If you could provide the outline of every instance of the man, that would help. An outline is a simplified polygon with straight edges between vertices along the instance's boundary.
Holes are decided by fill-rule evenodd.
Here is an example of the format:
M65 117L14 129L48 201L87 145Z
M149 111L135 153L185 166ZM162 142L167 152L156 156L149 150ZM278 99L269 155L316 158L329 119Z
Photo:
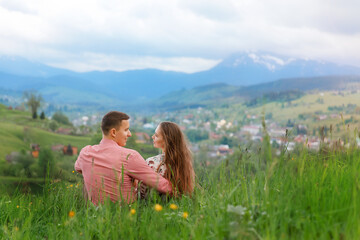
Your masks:
M136 200L136 187L134 184L134 179L142 181L147 185L156 188L159 192L166 193L171 193L172 189L171 183L153 171L146 163L139 153L135 150L124 148L128 137L132 137L129 128L129 116L124 113L116 111L108 112L103 118L101 126L103 137L99 145L87 146L82 149L75 164L75 170L83 175L84 182L89 199L96 205L104 200L105 197L109 197L113 202L120 201L124 201L130 203Z

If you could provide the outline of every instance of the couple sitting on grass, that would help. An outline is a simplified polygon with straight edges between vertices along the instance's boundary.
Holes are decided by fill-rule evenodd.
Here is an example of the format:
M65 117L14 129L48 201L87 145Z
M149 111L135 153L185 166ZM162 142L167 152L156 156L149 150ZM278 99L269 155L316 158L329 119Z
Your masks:
M183 194L191 195L193 191L195 176L192 164L192 157L185 138L178 125L171 122L164 122L160 123L152 137L154 146L162 150L162 154L150 158L145 161L137 151L125 147L128 137L132 137L129 127L129 116L123 112L113 111L108 113L103 117L101 126L103 137L101 141L98 145L84 147L81 151L75 164L75 170L83 175L86 192L86 198L90 200L96 205L103 203L105 198L110 198L112 202L123 201L130 203L136 200L138 195L145 199L150 188L154 188L160 193L167 194L172 196L179 197Z

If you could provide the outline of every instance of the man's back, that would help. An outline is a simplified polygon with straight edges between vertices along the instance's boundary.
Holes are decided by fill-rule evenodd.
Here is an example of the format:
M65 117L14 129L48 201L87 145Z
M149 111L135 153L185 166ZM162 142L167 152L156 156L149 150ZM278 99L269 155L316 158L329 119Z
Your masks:
M149 185L155 187L162 192L171 192L171 184L166 180L161 178L148 167L146 163L139 153L134 150L129 149L118 146L114 141L107 139L103 139L99 145L87 146L82 149L75 164L75 169L83 174L85 186L89 196L93 203L97 205L99 201L102 202L105 197L109 197L113 202L122 200L129 203L133 202L136 198L136 189L133 183L133 178L143 181Z

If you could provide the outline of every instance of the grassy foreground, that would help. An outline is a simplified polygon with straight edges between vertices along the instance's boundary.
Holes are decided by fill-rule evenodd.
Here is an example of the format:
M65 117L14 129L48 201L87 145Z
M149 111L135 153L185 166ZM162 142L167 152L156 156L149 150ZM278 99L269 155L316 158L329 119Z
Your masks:
M233 159L222 162L219 166L209 169L197 167L198 186L193 198L185 197L179 200L171 200L167 202L155 197L147 201L139 201L131 206L109 203L96 207L83 201L81 191L82 187L81 183L69 183L61 182L49 184L40 196L17 194L13 196L0 196L0 239L360 239L360 152L356 150L320 155L311 154L305 151L295 156L285 154L278 158L264 158L262 154L251 154L244 150L239 150Z

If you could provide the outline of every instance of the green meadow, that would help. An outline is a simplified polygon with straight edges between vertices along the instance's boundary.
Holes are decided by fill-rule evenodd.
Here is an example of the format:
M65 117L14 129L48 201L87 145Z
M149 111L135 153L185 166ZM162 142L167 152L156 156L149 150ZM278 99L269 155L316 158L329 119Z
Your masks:
M350 144L349 148L333 149L323 145L319 152L313 152L305 148L288 153L285 147L277 157L271 152L270 143L265 140L260 148L242 146L235 150L234 154L223 160L206 166L195 159L196 188L192 197L185 196L180 199L162 199L154 192L148 200L140 200L131 204L106 202L102 205L96 206L84 200L82 192L83 187L81 175L73 172L74 156L66 156L54 155L57 166L62 170L62 177L57 179L31 178L7 176L0 178L0 239L340 239L360 239L360 151ZM6 109L0 104L0 159L4 159L6 154L21 149L29 150L32 142L49 149L53 143L71 144L80 148L90 143L92 137L84 136L73 136L56 134L48 130L49 120L32 120L28 113ZM324 101L317 101L317 94L298 99L299 103L284 107L283 113L278 109L273 111L274 118L287 118L294 115L285 111L291 109L299 113L306 113L307 108L299 104L305 101L325 110L337 103L329 100L339 96L328 95L323 96ZM344 119L335 120L340 123L341 134L348 132L345 138L347 142L353 142L352 129L346 129L345 121L348 115L344 114ZM31 188L38 186L37 191L24 193L24 185L31 181ZM268 103L264 108L269 109L279 103ZM12 191L2 191L10 186ZM249 114L256 113L251 108ZM330 125L332 120L327 120Z
M229 158L216 165L205 167L196 164L197 186L193 197L184 197L180 199L161 199L155 193L149 200L140 200L132 204L107 202L97 207L83 200L81 177L76 175L77 181L70 183L66 180L54 183L48 181L41 194L35 195L17 193L11 196L6 195L0 196L0 239L7 239L360 239L360 152L355 149L349 149L339 152L334 151L318 154L304 149L296 154L288 154L285 149L279 157L273 157L265 144L258 152L250 152L245 148L240 148Z
M79 149L86 145L88 145L90 141L90 137L86 136L74 136L58 134L50 131L48 126L50 122L48 119L43 120L37 119L33 120L28 112L13 110L8 110L5 106L0 104L0 161L4 159L6 155L14 151L18 151L22 149L26 150L30 150L30 144L38 144L44 148L49 148L55 144L61 144L65 145L70 144L79 148Z
M317 112L329 113L328 107L337 106L339 107L344 106L346 107L349 104L355 104L360 102L360 93L353 93L347 92L340 95L332 92L317 92L313 93L307 94L300 98L289 102L276 102L266 103L262 106L248 109L249 113L254 114L258 114L262 112L269 113L273 113L273 119L279 122L290 119L296 119L301 114L307 114L312 115ZM337 111L332 112L339 115L341 113L345 116L345 112L336 110ZM357 109L358 112L355 111L351 112L351 115L360 114L359 109ZM310 123L314 119L309 119L310 121L305 123Z

